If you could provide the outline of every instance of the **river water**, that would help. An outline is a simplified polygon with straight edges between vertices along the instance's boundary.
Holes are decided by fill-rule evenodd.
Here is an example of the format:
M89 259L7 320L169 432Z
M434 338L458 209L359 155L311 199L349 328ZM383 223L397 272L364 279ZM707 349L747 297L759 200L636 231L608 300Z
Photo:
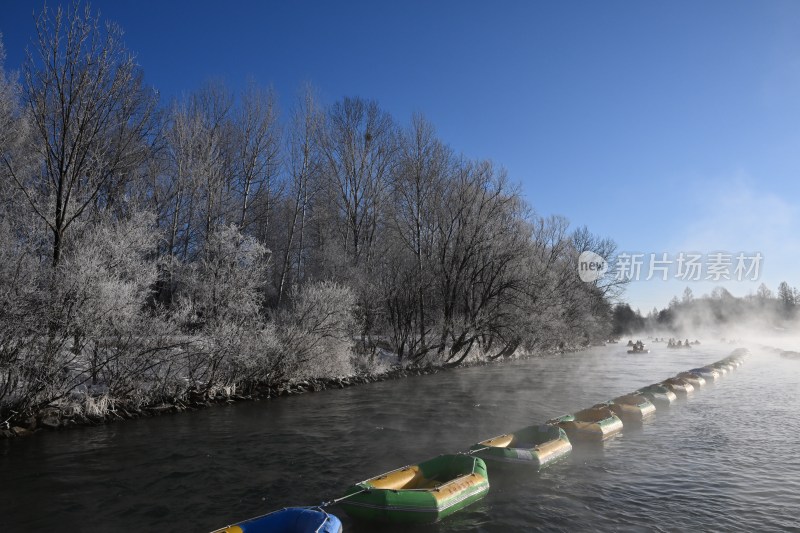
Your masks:
M650 354L628 355L621 343L563 356L466 369L299 396L214 408L197 412L0 441L0 531L205 531L289 505L310 505L339 496L350 483L443 453L465 450L474 442L586 407L729 355L734 346L701 346L689 351L668 350L657 343ZM523 470L490 477L491 491L485 499L433 526L415 528L419 531L770 531L800 530L800 361L784 359L771 352L754 349L742 367L658 412L652 420L601 445L577 447L569 458L538 473ZM382 527L354 523L334 507L348 531L384 531Z

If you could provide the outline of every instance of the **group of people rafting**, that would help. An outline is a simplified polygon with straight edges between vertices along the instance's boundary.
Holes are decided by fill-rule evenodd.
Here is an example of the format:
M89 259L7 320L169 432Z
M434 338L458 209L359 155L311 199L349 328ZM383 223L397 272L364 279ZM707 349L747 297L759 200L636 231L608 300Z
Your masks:
M683 340L672 338L667 339L655 337L652 342L659 343L667 343L667 347L672 348L676 348L687 347L700 344L700 340L691 341L690 342L688 338L682 341ZM634 345L629 340L629 346Z
M645 347L644 343L640 340L635 341L629 340L627 345L630 347L632 352L643 352L645 351Z
M701 343L697 340L691 342L688 338L684 340L669 338L668 340L656 338L655 337L654 342L667 342L667 348L691 348L692 345ZM634 341L630 339L626 345L630 348L629 353L633 353L646 352L646 345L640 340Z
M691 347L692 344L699 344L699 341L690 342L688 338L683 341L670 338L667 343L667 348L686 348Z
M684 345L682 341L680 340L675 341L675 339L671 338L670 338L667 343L667 347L671 348L674 347L683 347ZM689 347L690 344L688 339L686 339L685 345Z

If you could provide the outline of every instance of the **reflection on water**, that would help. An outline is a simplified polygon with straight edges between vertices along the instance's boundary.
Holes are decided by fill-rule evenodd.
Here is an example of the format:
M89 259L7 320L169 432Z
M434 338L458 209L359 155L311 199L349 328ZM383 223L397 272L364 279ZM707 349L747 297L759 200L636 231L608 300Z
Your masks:
M628 355L624 347L610 346L567 356L470 369L203 411L0 442L0 524L5 529L85 531L144 530L204 531L288 505L314 504L339 496L350 483L443 453L466 450L472 443L588 406L729 355L731 346L679 352L656 347L651 354ZM742 367L664 409L640 426L626 425L623 434L602 445L577 446L569 458L538 473L518 470L489 473L492 489L484 501L420 531L605 530L783 530L797 526L800 492L799 362L755 350ZM371 531L375 528L353 523L335 509L349 531Z

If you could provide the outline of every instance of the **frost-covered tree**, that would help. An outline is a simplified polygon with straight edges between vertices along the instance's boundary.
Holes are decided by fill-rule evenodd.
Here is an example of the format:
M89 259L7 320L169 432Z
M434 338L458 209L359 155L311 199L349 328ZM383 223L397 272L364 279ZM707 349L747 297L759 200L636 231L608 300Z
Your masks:
M288 176L287 195L284 203L283 218L285 225L285 237L281 245L281 261L277 284L278 304L282 302L288 287L303 281L308 245L307 229L315 198L320 190L321 157L319 140L324 122L324 117L311 87L306 86L293 110L286 141L286 164Z
M512 341L510 337L501 332L522 286L523 280L520 267L525 256L529 232L525 226L520 198L508 181L504 170L498 170L489 162L461 162L443 193L437 215L434 257L437 292L441 301L441 326L438 333L437 352L449 362L458 363L470 354L476 342L491 344L492 339Z
M20 142L20 138L25 136L25 123L20 115L19 94L19 86L13 76L5 71L5 50L2 39L2 35L0 32L0 178L0 200L6 209L14 192L9 185L10 178L7 174L16 167L15 160Z
M785 307L790 307L795 304L794 291L789 285L786 281L782 281L778 287L778 297Z
M435 224L437 211L441 209L442 193L451 177L453 158L451 152L436 136L434 127L422 115L413 115L410 127L400 137L397 161L391 185L392 206L389 210L390 225L388 230L392 256L385 266L388 277L384 278L384 296L390 323L394 333L396 349L401 360L407 353L412 359L427 353L432 311L427 308L433 303L430 295L433 282Z
M681 300L683 304L689 304L694 300L694 296L692 291L690 287L686 287L683 292L682 300Z
M587 342L607 335L612 313L609 302L622 288L610 275L586 284L577 277L577 257L590 250L612 261L616 245L581 228L572 230L565 218L536 216L498 164L456 156L424 118L414 115L404 131L375 101L349 97L325 107L307 87L283 124L275 92L252 84L239 96L215 81L159 109L157 93L144 85L142 70L122 44L120 30L76 2L68 10L43 8L36 20L36 38L24 66L21 86L3 67L3 49L0 41L0 412L32 413L48 405L77 400L85 411L97 414L123 400L134 406L197 394L213 395L249 391L284 380L341 375L362 367L380 348L393 350L403 364L434 362L456 365L470 357L510 357L518 351L548 349Z
M10 239L18 251L3 247L4 260L14 258L16 276L2 282L13 282L14 294L2 294L14 303L6 309L26 313L16 317L4 313L0 318L4 328L17 323L20 344L14 356L15 374L6 379L4 385L18 388L22 392L16 395L15 408L22 411L48 405L67 396L78 386L101 383L106 387L118 387L118 391L131 392L126 388L132 378L143 379L142 371L150 365L150 360L138 356L158 352L158 328L149 328L150 317L143 313L157 272L150 256L155 238L151 215L139 213L128 219L97 224L75 234L63 251L59 264L53 269L37 264L36 255L24 251L25 241Z
M213 323L230 322L240 323L255 320L261 311L266 286L271 252L253 237L242 234L235 224L216 228L206 242L201 259L184 265L181 275L181 304L187 320L197 326Z
M252 332L262 330L264 326L262 310L269 269L270 251L251 236L243 235L235 224L216 227L207 239L199 260L182 264L177 277L178 292L175 316L184 331L188 333L201 334L200 345L188 358L187 375L191 384L211 393L217 385L229 386L236 383L239 362L248 359L256 348L252 339L265 337L262 333L250 338Z
M386 202L388 179L395 161L396 135L394 122L390 115L379 108L377 102L354 98L346 98L331 106L321 140L322 152L326 166L324 170L328 185L328 199L335 208L336 236L339 248L351 265L368 264L373 258L373 252Z
M762 302L765 302L773 298L773 294L771 290L767 287L765 283L761 283L758 287L756 293L756 298Z
M352 340L357 328L355 316L356 298L354 291L340 284L333 282L312 283L291 293L291 305L276 316L276 326L282 349L281 357L277 359L274 369L277 375L306 377L339 376L352 373Z
M58 301L63 303L56 316L60 323L60 330L70 334L69 350L76 358L69 363L75 368L87 371L93 383L97 383L105 372L103 380L107 383L120 377L120 360L128 358L136 343L154 332L141 326L149 321L144 309L151 297L157 274L156 263L151 259L156 237L152 214L137 211L129 219L105 221L82 232L65 250L59 268L61 282L54 289L59 295Z
M141 72L132 55L122 46L120 28L110 23L103 26L87 7L82 10L77 3L67 11L59 8L54 12L45 7L36 20L37 40L24 65L24 95L26 115L31 125L30 148L33 165L7 162L6 167L12 179L27 200L30 208L45 223L52 235L51 250L52 263L55 267L60 261L68 230L89 211L106 209L124 199L124 185L134 174L148 153L147 147L157 95L143 84Z
M280 162L280 131L277 118L278 112L275 93L271 90L263 90L251 83L241 96L241 103L233 118L234 138L233 168L235 179L235 191L239 212L238 220L234 220L244 231L254 222L258 227L257 234L263 242L271 231L273 212L281 191L278 179Z

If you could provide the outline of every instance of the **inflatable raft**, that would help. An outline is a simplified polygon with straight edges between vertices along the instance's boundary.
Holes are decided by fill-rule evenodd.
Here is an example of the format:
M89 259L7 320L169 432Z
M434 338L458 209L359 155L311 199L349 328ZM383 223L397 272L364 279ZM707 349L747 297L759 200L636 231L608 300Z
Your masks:
M734 368L737 368L741 366L743 362L743 357L740 355L736 355L732 354L726 357L719 361L719 362L728 364Z
M212 532L215 533L342 533L342 523L337 517L326 512L320 508L293 507L287 508L254 518Z
M339 506L351 517L364 520L399 523L432 523L466 507L485 496L489 489L488 475L484 461L471 455L458 454L454 455L442 455L421 463L407 466L363 481L349 488Z
M723 361L719 361L708 365L720 372L721 375L725 375L733 370L733 366L728 364Z
M603 441L619 433L623 428L622 422L607 405L599 405L551 420L551 423L563 429L567 434L571 441L578 440Z
M721 373L714 368L710 366L706 366L689 370L689 373L695 374L700 376L707 380L716 381L720 377Z
M641 394L648 398L655 406L668 406L674 402L677 398L676 394L667 388L659 384L654 384L635 391L634 394Z
M732 372L733 370L737 369L739 365L735 362L726 358L717 362L712 365L716 368L726 368L728 372Z
M723 362L735 368L739 368L743 363L742 359L739 357L730 356L721 360L721 362Z
M613 399L605 404L622 420L627 420L640 421L654 414L656 410L655 406L646 396L639 394L629 394Z
M676 377L686 380L689 383L696 388L698 388L706 384L706 381L701 375L690 372L680 372Z
M491 462L526 464L538 469L545 467L570 453L572 449L572 445L563 429L552 425L528 426L510 434L501 435L478 443L470 448L471 453Z
M693 385L687 380L679 377L674 377L663 381L659 384L670 390L677 395L687 395L691 393L695 390Z

